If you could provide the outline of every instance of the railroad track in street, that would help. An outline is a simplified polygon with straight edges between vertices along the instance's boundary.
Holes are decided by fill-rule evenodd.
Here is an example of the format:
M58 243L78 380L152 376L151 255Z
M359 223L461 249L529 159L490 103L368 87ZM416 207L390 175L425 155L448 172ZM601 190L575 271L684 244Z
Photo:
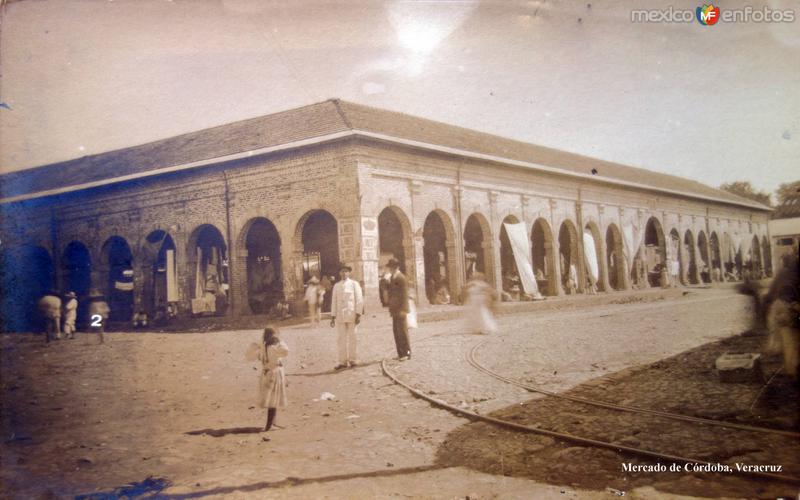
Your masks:
M748 477L752 477L785 483L800 485L800 476L758 470L740 469L723 461L715 461L650 450L570 433L545 429L538 424L523 424L477 413L432 396L402 380L387 367L387 358L381 361L382 372L395 383L405 388L415 396L429 402L434 406L474 421L480 421L516 432L543 435L560 441L574 443L582 446L606 449L625 454L645 458L684 464L696 464L714 469L719 464L728 465L732 474ZM679 421L695 425L704 425L746 432L770 434L795 439L800 437L800 433L740 424L652 410L563 395L540 389L504 376L493 371L480 364L475 358L475 353L486 341L476 343L467 355L467 361L476 369L505 383L514 385L532 392L561 399L575 403L586 404L611 410Z
M488 342L488 339L478 343L471 349L466 357L466 361L476 369L498 380L524 389L530 392L583 404L624 412L634 413L675 420L747 431L780 435L793 438L800 439L800 433L786 430L755 426L668 412L618 404L557 393L536 387L502 375L484 366L477 361L475 353Z

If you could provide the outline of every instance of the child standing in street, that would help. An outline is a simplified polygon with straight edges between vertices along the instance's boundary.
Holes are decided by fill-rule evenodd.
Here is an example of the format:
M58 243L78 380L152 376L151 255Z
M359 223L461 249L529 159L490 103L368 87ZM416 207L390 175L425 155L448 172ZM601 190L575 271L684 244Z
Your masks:
M289 350L286 344L277 337L277 330L273 327L267 326L264 330L258 358L262 363L262 370L259 385L259 394L258 398L259 406L267 409L267 419L264 430L268 431L272 427L278 407L285 407L287 403L283 365L283 360L288 354Z

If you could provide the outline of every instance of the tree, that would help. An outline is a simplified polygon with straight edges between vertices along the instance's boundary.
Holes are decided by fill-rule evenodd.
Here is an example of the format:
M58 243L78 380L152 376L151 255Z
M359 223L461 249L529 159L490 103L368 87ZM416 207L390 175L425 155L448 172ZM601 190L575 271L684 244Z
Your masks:
M782 204L789 198L800 194L800 181L794 181L796 182L782 183L777 187L776 194L778 205Z
M749 181L736 181L729 183L724 183L718 188L720 189L745 198L750 199L768 206L772 206L771 195L766 192L755 191L753 187Z

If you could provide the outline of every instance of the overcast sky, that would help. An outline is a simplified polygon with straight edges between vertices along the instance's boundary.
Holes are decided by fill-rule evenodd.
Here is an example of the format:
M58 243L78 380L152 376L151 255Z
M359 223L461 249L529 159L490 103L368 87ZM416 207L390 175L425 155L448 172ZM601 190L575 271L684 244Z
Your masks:
M24 0L4 5L0 41L0 100L12 108L0 108L0 170L6 172L129 146L336 97L368 105L395 110L538 144L692 178L714 186L727 181L750 180L756 188L772 191L780 183L800 178L800 1L777 0L767 3L725 2L724 10L750 6L795 10L795 23L767 24L632 23L631 8L697 8L699 2L554 1L398 1L392 2L112 0L78 1Z

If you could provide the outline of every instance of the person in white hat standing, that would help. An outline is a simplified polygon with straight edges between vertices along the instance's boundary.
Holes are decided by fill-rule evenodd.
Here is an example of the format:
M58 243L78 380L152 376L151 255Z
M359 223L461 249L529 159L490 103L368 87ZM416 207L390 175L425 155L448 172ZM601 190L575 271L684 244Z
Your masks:
M352 267L342 264L340 268L340 281L335 284L332 294L330 327L338 327L338 340L339 362L335 369L340 369L357 366L356 328L359 323L364 310L363 296L360 284L350 278Z
M63 332L66 338L74 339L75 335L78 303L75 292L73 291L69 291L65 294L65 298L63 312L64 317L63 322Z

